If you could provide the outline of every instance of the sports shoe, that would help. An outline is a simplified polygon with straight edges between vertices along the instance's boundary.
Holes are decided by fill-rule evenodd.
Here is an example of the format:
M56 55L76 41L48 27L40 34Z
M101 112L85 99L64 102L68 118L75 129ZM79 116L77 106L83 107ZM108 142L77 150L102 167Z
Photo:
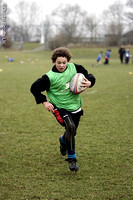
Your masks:
M64 160L67 161L68 161L69 165L69 169L72 171L78 171L79 169L77 162L77 159L75 158L68 158Z
M59 137L60 147L60 151L63 156L65 156L67 152L66 145L67 144L63 144L61 141L61 136Z

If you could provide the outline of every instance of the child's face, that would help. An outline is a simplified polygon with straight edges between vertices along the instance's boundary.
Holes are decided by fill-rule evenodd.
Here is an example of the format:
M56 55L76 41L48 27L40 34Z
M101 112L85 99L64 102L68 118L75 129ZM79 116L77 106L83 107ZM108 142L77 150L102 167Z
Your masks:
M58 69L59 72L62 72L66 69L68 62L66 57L57 57L57 58L54 64L55 64L57 69Z

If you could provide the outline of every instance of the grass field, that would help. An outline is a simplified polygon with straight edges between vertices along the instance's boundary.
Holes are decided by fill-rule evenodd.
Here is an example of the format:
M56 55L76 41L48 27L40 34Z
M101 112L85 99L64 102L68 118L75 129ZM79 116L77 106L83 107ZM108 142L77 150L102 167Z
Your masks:
M118 48L112 48L112 53L109 67L102 64L98 67L91 66L95 61L97 55L101 49L95 48L80 48L71 50L73 57L71 62L81 64L91 73L96 77L96 83L94 87L82 93L84 115L81 120L76 138L76 150L79 166L79 170L76 174L68 170L68 165L60 154L59 147L58 136L62 134L64 130L56 121L54 117L44 109L42 105L36 105L35 101L30 91L31 84L45 73L52 68L50 51L40 52L23 52L0 51L0 200L101 200L133 200L133 63L125 64L121 65L118 56ZM8 57L14 57L14 62L8 62Z

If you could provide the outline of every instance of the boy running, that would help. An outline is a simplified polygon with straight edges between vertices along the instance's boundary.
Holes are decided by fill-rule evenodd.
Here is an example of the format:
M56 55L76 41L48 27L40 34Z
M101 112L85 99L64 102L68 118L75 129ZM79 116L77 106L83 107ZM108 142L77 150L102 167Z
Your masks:
M68 49L63 47L61 47L54 50L51 58L54 65L50 71L45 74L40 78L33 83L31 87L31 92L34 96L37 104L42 103L46 110L50 111L55 116L57 120L65 129L64 134L59 137L60 147L60 151L63 156L67 155L67 159L69 166L70 171L78 171L79 167L78 167L76 151L75 150L75 141L76 131L79 124L80 118L83 114L83 110L81 108L82 104L82 100L80 94L74 94L70 91L69 84L73 76L77 73L81 73L85 75L85 80L81 83L84 87L83 91L91 87L95 84L95 78L92 74L88 74L88 71L81 65L70 63L71 55ZM49 101L47 100L45 95L41 92L46 91L49 99Z

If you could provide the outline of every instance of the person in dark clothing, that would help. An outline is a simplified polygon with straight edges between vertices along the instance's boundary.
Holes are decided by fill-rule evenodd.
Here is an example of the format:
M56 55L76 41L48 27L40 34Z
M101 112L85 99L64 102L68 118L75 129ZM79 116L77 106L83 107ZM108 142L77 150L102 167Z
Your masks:
M72 78L76 73L81 73L85 75L85 79L82 83L83 89L84 92L88 88L92 88L95 83L95 78L92 74L88 74L88 72L83 66L74 63L70 63L71 55L68 48L61 47L54 50L51 58L54 65L51 70L35 81L32 85L30 91L34 96L37 104L42 103L43 106L56 117L57 121L66 129L63 135L59 136L60 151L63 156L67 155L67 159L69 166L70 171L78 171L79 167L78 167L76 151L75 150L75 138L77 129L79 124L80 118L83 114L83 110L81 108L82 104L82 100L80 94L73 94L70 90L69 84ZM48 96L49 100L47 100L46 96L41 92L46 91Z
M125 49L123 45L122 45L119 50L120 51L118 51L121 64L123 64L123 61L125 53Z

